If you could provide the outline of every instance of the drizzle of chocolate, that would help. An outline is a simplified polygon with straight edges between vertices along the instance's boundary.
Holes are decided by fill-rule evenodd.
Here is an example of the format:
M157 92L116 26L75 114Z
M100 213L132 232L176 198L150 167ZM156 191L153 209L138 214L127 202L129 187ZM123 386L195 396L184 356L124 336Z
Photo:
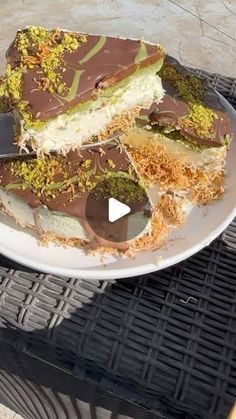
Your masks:
M217 114L218 118L213 120L212 128L212 132L209 137L199 135L193 127L185 127L181 126L181 119L187 115L189 104L183 97L179 96L175 87L171 81L163 80L163 87L166 93L162 102L158 104L154 104L147 110L141 110L140 115L149 115L150 122L158 125L173 129L178 130L183 137L196 143L201 146L204 145L212 147L218 147L223 145L226 138L232 135L232 130L229 116L223 107L217 94L213 88L209 87L205 81L201 79L203 88L205 92L204 104L213 110ZM187 75L192 74L175 59L167 55L164 60L164 64L173 65L183 75Z
M40 66L35 67L31 69L26 69L23 73L23 79L22 100L28 102L33 119L44 120L55 117L59 114L63 113L77 105L95 97L99 91L115 84L133 73L138 68L146 66L159 61L163 58L164 54L163 50L156 45L147 43L142 41L110 37L91 35L87 35L87 41L80 45L75 51L70 53L66 52L63 56L63 65L64 69L63 73L59 67L57 71L62 77L62 80L69 89L73 87L74 93L68 98L68 91L63 95L52 94L48 92L38 88L44 76ZM7 52L7 60L13 68L19 65L20 58L15 40L10 46ZM142 47L145 51L145 54L140 53Z

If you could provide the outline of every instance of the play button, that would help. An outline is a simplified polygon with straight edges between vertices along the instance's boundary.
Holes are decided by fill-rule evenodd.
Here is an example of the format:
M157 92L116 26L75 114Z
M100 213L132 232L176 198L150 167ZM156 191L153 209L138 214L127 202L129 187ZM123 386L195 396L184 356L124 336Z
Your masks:
M114 222L131 212L131 211L130 207L114 198L109 198L108 204L109 202L108 217L109 221L113 223Z
M138 182L127 177L113 176L97 184L93 190L89 194L86 203L85 213L88 224L95 234L101 238L113 242L125 242L134 239L144 232L148 226L151 214L151 205L145 189Z

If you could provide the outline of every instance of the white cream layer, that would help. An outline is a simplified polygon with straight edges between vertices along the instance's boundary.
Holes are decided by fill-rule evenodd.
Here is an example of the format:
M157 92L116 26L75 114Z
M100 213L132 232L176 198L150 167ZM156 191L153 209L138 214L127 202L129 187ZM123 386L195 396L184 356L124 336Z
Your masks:
M115 90L113 96L106 103L102 105L99 99L93 102L87 111L60 115L46 123L43 129L38 131L32 128L24 131L24 123L22 120L22 133L20 143L22 147L27 146L31 138L33 138L36 150L47 153L48 151L66 152L71 149L79 147L92 136L97 135L104 131L114 118L118 117L132 109L138 106L143 107L149 107L153 101L160 102L164 95L164 91L162 87L161 79L157 76L153 68L145 72L141 71L131 78L127 86L119 87Z

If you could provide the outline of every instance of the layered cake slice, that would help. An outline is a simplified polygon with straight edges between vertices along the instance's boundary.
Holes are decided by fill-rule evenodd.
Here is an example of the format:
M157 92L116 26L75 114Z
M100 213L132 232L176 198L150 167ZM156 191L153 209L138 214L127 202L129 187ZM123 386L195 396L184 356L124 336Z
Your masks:
M127 247L126 243L129 235L129 225L128 218L122 217L114 228L111 224L112 229L109 241L102 238L97 229L109 228L109 225L104 226L106 216L103 205L107 202L99 200L109 194L118 200L122 194L122 201L130 206L134 205L139 206L145 197L145 190L136 189L136 185L140 180L125 150L117 139L106 142L103 146L93 146L80 150L71 151L66 155L46 156L36 159L29 158L10 161L0 163L0 200L2 211L13 217L23 227L29 227L35 229L44 241L58 240L66 244L76 244L77 246L94 248L100 246L114 247L123 249ZM92 205L88 208L94 221L98 220L98 226L95 230L91 228L92 223L88 222L87 200L93 198ZM126 238L121 241L120 236ZM115 180L119 177L119 183Z
M137 119L137 125L124 136L124 141L131 149L130 151L140 173L150 184L157 185L157 189L171 191L174 195L187 196L195 204L207 204L221 197L224 190L225 162L227 151L233 136L229 116L221 103L219 96L206 82L189 71L172 58L167 56L160 72L164 89L166 93L162 102L158 104L154 104L148 109L143 109Z
M43 243L46 244L51 241L65 245L70 245L98 251L104 253L117 252L130 255L140 250L155 248L161 244L170 231L183 223L186 215L186 202L167 193L160 195L147 186L138 173L132 158L119 140L105 141L102 146L94 145L78 150L70 151L65 157L61 154L37 159L27 158L2 162L0 166L0 211L12 217L24 228L30 228L35 230ZM123 216L110 223L107 204L110 197L128 206L131 211L127 217Z
M157 74L163 64L164 52L161 46L143 41L85 34L78 32L71 32L57 29L51 30L32 26L17 32L15 39L7 51L7 63L5 72L0 81L0 90L1 104L8 108L14 108L15 119L20 130L17 141L21 148L33 147L37 151L46 153L51 151L64 152L77 148L94 137L102 138L118 129L127 127L142 107L149 107L153 101L159 102L164 94L160 78Z
M164 133L168 135L172 132L178 132L182 141L193 146L203 147L220 147L223 145L229 146L232 136L232 131L228 114L225 110L216 91L208 85L206 79L203 79L192 73L178 62L177 60L169 56L165 56L164 64L159 73L162 81L165 92L165 97L162 103L155 103L150 114L150 121L162 128Z

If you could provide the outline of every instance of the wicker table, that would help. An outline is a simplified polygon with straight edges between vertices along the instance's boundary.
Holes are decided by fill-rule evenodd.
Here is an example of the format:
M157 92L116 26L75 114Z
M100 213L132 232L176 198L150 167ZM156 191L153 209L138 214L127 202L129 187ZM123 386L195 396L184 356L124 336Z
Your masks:
M236 397L236 222L233 222L223 234L208 247L193 257L174 267L152 274L123 280L112 283L59 277L33 272L2 257L0 261L0 332L1 346L0 369L0 400L27 419L108 419L123 418L146 419L150 418L187 419L199 418L212 419L226 419ZM205 77L236 107L236 80L204 73Z

